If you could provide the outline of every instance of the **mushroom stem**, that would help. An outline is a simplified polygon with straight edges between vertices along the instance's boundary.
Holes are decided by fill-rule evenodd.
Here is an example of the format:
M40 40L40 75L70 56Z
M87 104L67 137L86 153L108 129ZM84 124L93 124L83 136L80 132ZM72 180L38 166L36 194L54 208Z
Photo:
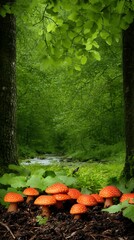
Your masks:
M42 208L42 214L40 215L48 217L50 216L50 211L48 206L43 205Z
M61 201L57 201L56 204L56 208L59 209L63 209L64 207L63 206L63 202Z
M10 203L9 208L8 206L7 212L17 212L18 208L18 207L17 203Z
M104 208L107 208L113 205L113 198L107 198L105 199Z
M27 196L26 203L28 203L33 200L34 200L34 197L32 196Z
M75 214L74 216L74 220L75 219L77 220L81 218L81 215L79 214Z

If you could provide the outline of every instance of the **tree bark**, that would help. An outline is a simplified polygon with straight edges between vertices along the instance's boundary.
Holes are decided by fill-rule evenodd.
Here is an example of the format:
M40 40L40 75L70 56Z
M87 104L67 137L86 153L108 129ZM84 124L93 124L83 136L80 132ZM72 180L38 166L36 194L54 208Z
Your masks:
M6 16L4 17L0 16L0 163L1 167L7 168L8 164L12 163L16 164L18 163L17 156L16 132L16 27L15 16L12 14L6 14ZM8 3L12 4L13 1L4 1L4 4Z
M123 31L123 75L124 95L125 117L125 126L126 146L126 154L125 163L123 171L123 176L128 180L132 177L134 177L134 21L129 27L127 30Z

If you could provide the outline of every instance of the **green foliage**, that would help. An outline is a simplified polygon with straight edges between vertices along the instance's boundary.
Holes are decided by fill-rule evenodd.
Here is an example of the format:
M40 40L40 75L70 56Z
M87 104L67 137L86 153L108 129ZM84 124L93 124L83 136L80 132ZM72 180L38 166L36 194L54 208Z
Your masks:
M36 221L39 225L43 225L46 224L46 223L48 219L47 217L38 216L36 217Z
M31 174L30 170L23 168L25 167L19 166L11 165L8 167L16 172L12 173L5 173L0 179L1 192L0 195L0 201L3 205L3 196L4 196L6 192L13 191L18 192L22 192L23 189L27 187L31 187L36 188L41 192L42 192L50 185L56 182L61 182L71 187L73 187L77 185L77 181L75 178L75 177L70 176L66 176L64 171L60 172L56 172L49 170L51 171L46 170L46 171L40 167L39 169L35 169L35 171Z
M109 31L105 28L101 29L97 35L97 28L95 31L94 21L89 19L85 21L86 16L89 18L89 12L94 20L97 16L96 11L100 11L100 5L105 6L110 10L106 3L102 3L82 4L76 7L73 3L69 3L69 7L63 9L67 5L64 1L62 11L59 3L56 5L52 3L45 4L39 1L37 7L31 6L31 10L24 10L29 14L23 14L17 18L17 27L18 31L17 40L17 71L18 103L17 118L18 122L17 127L17 133L19 149L19 155L23 158L30 158L36 155L39 151L44 152L61 152L70 155L81 155L88 159L93 156L94 159L103 158L111 154L111 151L106 150L106 145L113 145L123 140L124 123L123 122L123 101L121 65L121 52L120 41L112 46L107 45L98 34L101 33L104 39L110 42L110 36L113 41L113 36L109 35ZM111 16L104 11L104 17L109 22ZM98 27L101 28L101 18L97 18L95 22L98 21ZM88 15L84 15L89 9ZM92 48L86 51L86 47ZM94 143L98 146L94 148ZM99 60L101 55L101 61L95 61ZM83 11L79 14L80 9ZM78 13L79 18L76 17ZM100 151L98 150L100 144Z
M117 159L115 162L111 162L106 164L104 163L81 163L79 162L67 164L68 163L61 163L59 164L46 166L34 164L23 167L23 165L18 166L14 165L9 165L10 173L6 173L0 177L0 203L4 205L3 198L6 192L13 191L17 192L22 193L23 189L27 187L33 187L38 189L40 193L44 192L45 188L50 185L56 182L60 182L64 183L70 187L76 188L80 190L84 193L89 193L98 192L102 187L107 185L110 177L115 177L118 179L121 171L122 165ZM73 173L74 169L79 166L79 170L74 174Z
M113 213L122 212L123 216L130 219L130 220L134 222L134 206L133 204L129 204L127 199L126 201L124 201L116 205L110 206L109 208L101 210L103 211L110 212L108 213ZM126 182L125 179L120 179L118 183L118 180L115 185L120 189L122 193L126 193L133 192L134 190L134 178L131 178L130 180Z
M114 205L106 209L101 210L103 211L108 212L110 213L113 213L122 212L122 215L127 218L134 222L134 205L128 203L127 199L126 201L123 202L116 205Z
M103 1L105 0L99 1L82 2L76 1L68 1L67 4L65 0L56 3L48 1L43 2L41 1L38 2L37 11L40 11L41 17L35 10L34 0L30 11L34 11L35 16L35 23L34 25L36 29L42 29L39 31L39 37L42 37L43 41L45 40L43 48L45 49L44 54L44 65L64 64L66 60L67 55L72 58L75 59L76 63L74 66L77 71L81 70L80 66L78 67L79 64L86 64L86 60L81 60L84 53L85 59L89 56L91 57L93 56L96 60L100 60L100 54L98 50L99 46L98 38L99 36L110 46L115 40L119 42L120 34L122 29L126 29L133 20L133 12L134 10L132 2L118 0L118 1L113 0L109 2ZM29 21L30 14L27 18L27 22Z
M6 14L10 14L11 13L11 9L10 5L6 4L1 6L0 7L0 15L3 17L7 16L6 15Z
M126 180L122 178L120 180L116 182L116 186L121 190L121 192L125 193L129 192L133 192L134 190L134 178L132 178L128 181L126 183Z

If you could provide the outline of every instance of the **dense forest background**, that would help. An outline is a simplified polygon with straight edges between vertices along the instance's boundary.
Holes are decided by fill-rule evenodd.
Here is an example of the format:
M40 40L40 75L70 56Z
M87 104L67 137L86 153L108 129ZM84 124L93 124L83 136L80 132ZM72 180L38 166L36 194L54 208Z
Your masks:
M122 67L122 46L121 39L112 43L108 41L103 41L101 38L97 39L99 51L101 58L101 62L98 55L95 59L89 55L85 63L85 59L81 59L81 67L69 57L63 63L59 65L55 63L48 63L44 58L43 26L44 22L39 20L41 14L36 11L29 14L23 14L23 25L20 18L17 19L17 102L18 106L17 111L17 133L19 156L23 157L34 156L38 153L60 153L69 155L83 159L95 158L95 159L107 157L120 151L124 151L124 119ZM24 15L28 16L24 19ZM67 43L65 40L65 48Z

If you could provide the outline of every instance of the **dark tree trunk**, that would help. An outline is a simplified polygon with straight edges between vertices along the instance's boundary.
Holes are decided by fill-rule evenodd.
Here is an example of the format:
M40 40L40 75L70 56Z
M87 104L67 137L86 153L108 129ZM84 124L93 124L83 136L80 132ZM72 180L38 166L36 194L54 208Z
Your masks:
M10 14L8 14L4 17L0 16L0 164L2 168L5 167L5 168L11 163L18 164L17 160L16 133L16 24L14 15ZM12 1L8 0L9 1L4 1L4 5L7 2L12 4Z
M129 27L127 30L123 31L123 71L124 91L124 96L125 116L125 125L126 145L126 155L125 164L123 172L123 174L127 180L134 176L134 21Z

